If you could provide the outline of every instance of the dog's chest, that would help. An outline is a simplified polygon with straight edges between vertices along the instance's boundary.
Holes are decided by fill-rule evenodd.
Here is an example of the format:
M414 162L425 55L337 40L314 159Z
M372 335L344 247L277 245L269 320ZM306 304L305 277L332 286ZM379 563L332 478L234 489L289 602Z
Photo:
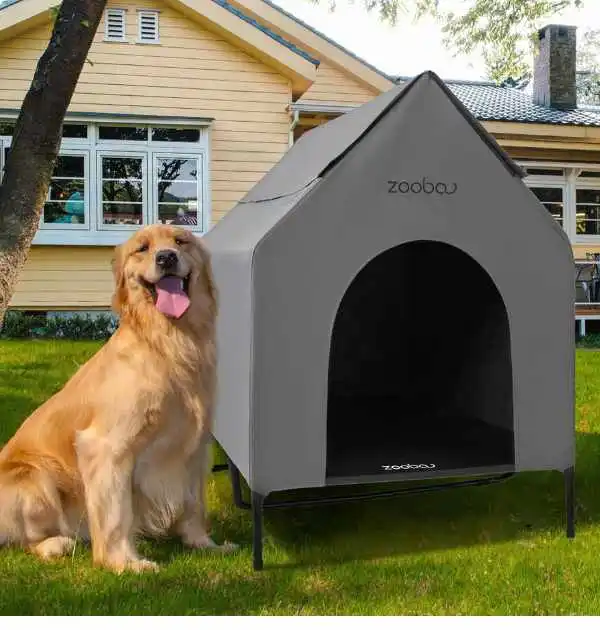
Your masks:
M187 399L182 395L173 395L164 401L159 413L160 419L145 447L138 458L141 461L151 461L156 462L174 459L186 459L196 452L202 439L204 428L203 410L200 405L193 400Z

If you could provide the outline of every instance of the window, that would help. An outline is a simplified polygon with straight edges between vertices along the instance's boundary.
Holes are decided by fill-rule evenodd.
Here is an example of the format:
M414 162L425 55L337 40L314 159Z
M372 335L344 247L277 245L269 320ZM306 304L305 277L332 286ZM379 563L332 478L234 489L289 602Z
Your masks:
M562 227L573 242L580 243L594 242L600 244L600 166L591 164L587 165L562 165L535 163L522 164L527 173L526 183L542 203Z
M52 244L113 245L121 242L142 225L160 222L187 225L191 230L202 232L208 229L210 212L208 190L208 131L204 122L193 125L154 125L137 122L124 123L120 119L95 122L67 119L64 124L60 152L41 214L40 226L33 244ZM0 170L4 166L12 138L13 122L0 122Z
M104 40L112 42L126 42L126 13L124 9L110 8L105 11L105 31Z
M595 236L600 236L600 187L596 189L578 188L576 191L576 233L580 235Z
M84 139L88 137L88 129L87 125L69 124L63 124L62 137L65 138L73 138Z
M167 128L152 128L152 141L169 142L198 142L200 138L200 129Z
M2 122L0 120L0 136L12 136L14 132L14 125L15 124Z
M160 157L156 159L154 191L156 195L157 222L193 225L198 225L199 198L200 158L178 157Z
M147 127L138 127L121 125L119 126L100 126L98 132L98 136L100 140L134 141L140 141L144 142L148 140L148 134L149 132Z
M88 214L86 210L88 202L86 153L70 154L63 153L58 159L51 181L46 201L42 210L41 227L62 228L65 224L75 227L86 227Z
M99 155L99 168L101 184L99 188L100 202L100 227L109 227L138 226L144 224L145 192L145 158L136 156Z
M158 11L150 10L138 10L138 43L159 43L159 15Z
M533 185L531 187L532 191L553 217L563 228L564 226L564 215L563 192L563 187L540 187Z

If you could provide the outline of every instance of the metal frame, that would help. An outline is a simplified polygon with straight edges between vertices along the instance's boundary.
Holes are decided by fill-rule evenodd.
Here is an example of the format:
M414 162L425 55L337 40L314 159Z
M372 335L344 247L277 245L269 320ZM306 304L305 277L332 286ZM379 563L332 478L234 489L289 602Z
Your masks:
M282 509L296 507L311 507L323 505L390 498L406 495L421 494L457 488L489 485L505 481L517 474L512 472L486 477L480 477L466 480L401 488L395 490L309 499L281 501L268 501L266 496L251 490L250 503L244 499L240 472L231 459L227 458L227 464L220 464L213 466L212 471L216 472L229 471L232 488L234 503L240 509L251 510L253 525L253 569L258 571L264 569L263 546L263 534L264 526L263 519L264 509ZM566 536L570 539L575 538L575 507L574 466L563 471L566 526Z

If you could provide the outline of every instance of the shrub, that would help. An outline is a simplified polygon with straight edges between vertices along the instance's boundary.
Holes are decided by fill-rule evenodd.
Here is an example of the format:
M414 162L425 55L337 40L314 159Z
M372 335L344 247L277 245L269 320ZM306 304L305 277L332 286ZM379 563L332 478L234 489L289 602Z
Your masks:
M6 315L3 326L0 330L0 338L58 338L76 340L97 340L108 339L113 333L118 325L115 316L108 314L101 314L94 316L87 314L75 314L55 315L49 318L44 314L34 315L16 311L9 311Z

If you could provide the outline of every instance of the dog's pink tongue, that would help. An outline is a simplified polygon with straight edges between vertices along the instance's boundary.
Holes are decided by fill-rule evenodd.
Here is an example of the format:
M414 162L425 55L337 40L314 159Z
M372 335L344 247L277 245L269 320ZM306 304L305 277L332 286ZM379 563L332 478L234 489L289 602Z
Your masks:
M155 286L157 294L156 308L162 313L170 317L178 319L184 314L190 305L189 298L183 289L183 279L172 276L168 276L162 278Z

